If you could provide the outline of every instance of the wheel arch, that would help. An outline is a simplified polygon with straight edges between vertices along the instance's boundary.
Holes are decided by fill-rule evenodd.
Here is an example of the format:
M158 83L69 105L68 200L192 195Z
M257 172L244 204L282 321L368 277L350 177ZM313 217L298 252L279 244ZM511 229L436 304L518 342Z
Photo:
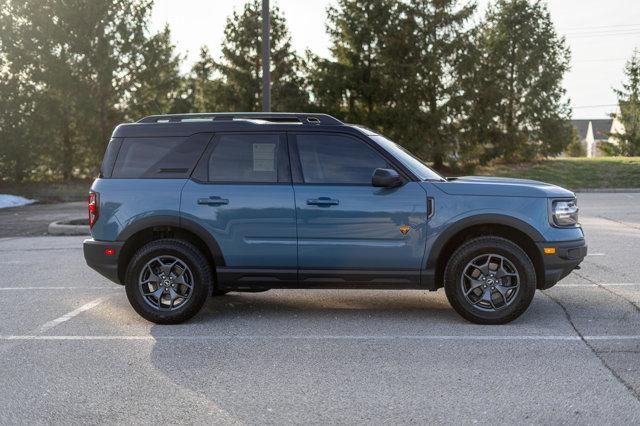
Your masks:
M542 234L529 224L519 219L509 216L493 214L484 214L463 219L449 226L435 241L428 257L426 267L435 269L435 282L437 287L442 287L444 270L447 262L455 250L465 242L473 238L491 235L505 238L519 245L526 253L533 263L536 271L537 287L541 286L544 281L544 266L542 258L535 243L539 241L544 241Z
M214 270L214 276L217 267L226 265L219 245L213 236L200 225L190 220L173 216L164 216L144 219L135 222L123 230L118 237L118 241L125 241L118 258L118 278L123 284L127 267L132 257L138 249L149 242L164 238L175 238L184 240L189 242L199 249L211 264Z

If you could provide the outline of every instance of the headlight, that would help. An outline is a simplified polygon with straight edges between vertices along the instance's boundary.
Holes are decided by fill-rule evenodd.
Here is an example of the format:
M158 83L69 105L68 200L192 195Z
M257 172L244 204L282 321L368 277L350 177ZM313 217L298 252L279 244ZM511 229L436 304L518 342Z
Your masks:
M552 206L552 215L554 224L558 226L572 226L578 224L578 212L577 199L571 200L563 200L553 201Z

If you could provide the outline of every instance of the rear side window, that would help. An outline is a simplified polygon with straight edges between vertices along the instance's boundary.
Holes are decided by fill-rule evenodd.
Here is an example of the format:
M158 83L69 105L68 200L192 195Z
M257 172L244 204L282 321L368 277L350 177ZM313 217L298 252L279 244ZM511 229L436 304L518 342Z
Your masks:
M382 156L363 141L344 135L312 134L297 134L296 139L304 182L312 184L370 185L374 170L378 168L392 168Z
M100 171L100 178L110 178L112 175L112 173L117 156L122 142L122 138L112 138L109 143L106 150L101 166Z
M210 182L264 183L277 183L279 175L283 167L281 159L283 146L281 135L276 134L223 134L218 136L214 142L213 147L208 163L208 178Z
M117 178L185 178L189 177L198 159L201 156L212 134L196 134L188 138L178 137L125 138L123 141L114 166L112 177Z

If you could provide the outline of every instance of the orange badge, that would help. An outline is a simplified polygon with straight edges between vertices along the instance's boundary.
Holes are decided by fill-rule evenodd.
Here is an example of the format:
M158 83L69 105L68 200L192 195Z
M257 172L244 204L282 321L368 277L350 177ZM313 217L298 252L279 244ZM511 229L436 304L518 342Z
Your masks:
M405 235L409 232L411 228L408 226L401 226L399 229L402 234Z

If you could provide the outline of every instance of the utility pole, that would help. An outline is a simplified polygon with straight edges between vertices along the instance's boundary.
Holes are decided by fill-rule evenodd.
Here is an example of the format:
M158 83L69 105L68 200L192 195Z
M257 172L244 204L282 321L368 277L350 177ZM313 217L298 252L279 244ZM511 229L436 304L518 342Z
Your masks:
M263 73L262 86L262 108L263 112L270 112L271 108L270 95L270 19L269 0L262 0L262 69Z

